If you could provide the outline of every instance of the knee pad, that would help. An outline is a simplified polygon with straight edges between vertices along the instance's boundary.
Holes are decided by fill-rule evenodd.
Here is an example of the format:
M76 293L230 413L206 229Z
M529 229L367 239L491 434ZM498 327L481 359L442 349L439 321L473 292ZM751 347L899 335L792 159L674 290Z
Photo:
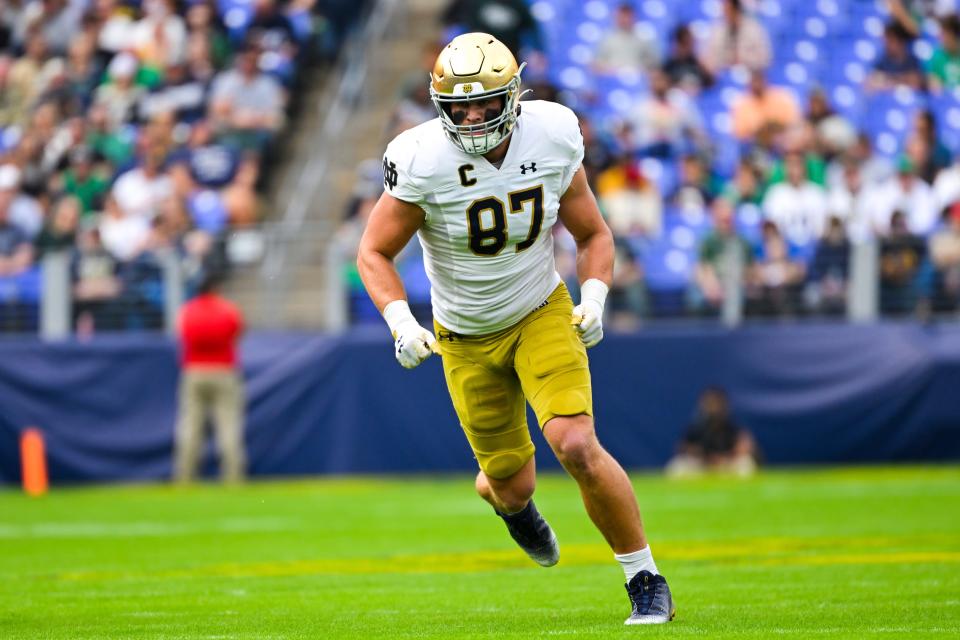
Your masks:
M592 401L590 389L568 388L564 390L553 394L549 401L547 408L548 415L547 419L558 416L572 416L581 414L592 415ZM543 420L540 424L544 424L547 420Z
M500 451L487 454L483 453L476 453L480 468L488 477L496 479L504 479L513 475L527 463L534 454L535 449L534 444L530 443L519 449Z

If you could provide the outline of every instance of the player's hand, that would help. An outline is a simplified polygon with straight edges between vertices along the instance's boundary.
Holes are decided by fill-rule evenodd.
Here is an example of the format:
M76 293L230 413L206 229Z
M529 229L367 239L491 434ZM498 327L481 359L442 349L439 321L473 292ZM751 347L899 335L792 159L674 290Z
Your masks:
M578 333L581 340L585 347L589 348L594 346L601 341L603 337L602 318L603 308L591 301L586 301L574 307L571 323L575 328Z
M404 368L411 369L417 366L427 359L433 353L439 353L439 347L433 333L421 326L411 312L406 300L395 300L386 305L383 310L383 314L395 340L395 354L398 361Z
M605 301L608 290L607 285L598 279L589 279L581 285L581 303L574 308L571 321L585 347L589 348L594 346L602 340L603 336L602 320Z
M419 365L434 353L438 353L438 346L433 333L424 328L415 321L402 323L395 331L395 354L398 361L404 368L411 369Z

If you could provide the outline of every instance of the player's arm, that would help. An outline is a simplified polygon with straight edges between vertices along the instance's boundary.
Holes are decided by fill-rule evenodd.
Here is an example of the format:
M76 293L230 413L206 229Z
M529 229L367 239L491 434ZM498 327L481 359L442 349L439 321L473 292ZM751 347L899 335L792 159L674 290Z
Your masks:
M406 296L401 279L396 269L393 261L396 256L406 245L423 223L424 211L416 205L396 198L384 192L372 209L367 225L360 242L358 253L358 269L367 292L381 313L390 302L397 300L405 300Z
M572 322L577 328L585 345L590 348L603 338L602 315L608 288L612 280L614 259L614 248L613 235L602 216L593 193L587 181L585 171L581 165L577 170L567 190L560 199L558 217L574 238L577 245L577 271L581 286L581 303L575 307Z
M403 284L394 264L394 258L405 246L423 223L425 218L423 210L418 206L396 198L385 192L381 196L371 212L368 223L360 242L357 260L358 270L367 292L384 317L395 339L395 350L398 361L406 368L413 368L427 358L435 347L435 340L432 333L419 325L409 309Z

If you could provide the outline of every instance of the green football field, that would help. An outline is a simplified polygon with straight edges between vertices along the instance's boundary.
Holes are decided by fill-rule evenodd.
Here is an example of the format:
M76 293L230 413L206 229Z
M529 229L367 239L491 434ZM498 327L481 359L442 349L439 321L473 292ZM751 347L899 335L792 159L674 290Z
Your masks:
M468 476L342 479L255 483L235 488L146 486L58 489L42 499L30 499L8 488L0 493L0 639L163 638L622 638L629 637L722 638L960 638L960 467L771 471L749 480L718 478L678 481L641 473L633 475L658 566L670 581L678 609L677 621L662 627L623 627L629 608L619 567L587 519L573 481L557 474L541 477L536 501L561 538L561 564L548 570L535 566L513 545L501 523L473 493Z

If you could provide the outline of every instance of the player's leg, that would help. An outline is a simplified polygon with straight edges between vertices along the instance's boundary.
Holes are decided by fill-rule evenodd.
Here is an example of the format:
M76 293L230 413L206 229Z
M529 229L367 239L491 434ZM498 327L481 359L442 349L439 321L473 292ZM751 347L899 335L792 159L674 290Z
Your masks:
M592 420L592 393L586 351L570 324L572 301L562 285L551 296L548 304L525 320L515 357L517 371L525 394L536 414L548 442L565 468L578 483L588 514L609 543L624 571L633 610L627 624L667 623L673 616L672 600L666 582L658 572L647 543L631 483L620 465L598 442Z
M475 338L456 336L438 325L436 329L439 336L445 376L455 410L480 467L475 486L478 493L504 521L511 536L534 561L544 566L555 565L559 557L559 549L555 535L540 515L531 498L535 488L534 448L526 421L525 404L519 382L511 365L511 335L509 331L487 338Z
M543 429L544 436L563 466L577 482L588 514L615 553L624 554L636 551L647 546L640 515L632 485L622 467L600 444L596 437L591 416L583 414L575 416L558 416L549 420Z
M509 514L519 512L526 507L533 495L535 488L535 461L532 456L517 472L506 478L493 478L489 476L482 470L478 472L475 483L476 492L499 513Z

